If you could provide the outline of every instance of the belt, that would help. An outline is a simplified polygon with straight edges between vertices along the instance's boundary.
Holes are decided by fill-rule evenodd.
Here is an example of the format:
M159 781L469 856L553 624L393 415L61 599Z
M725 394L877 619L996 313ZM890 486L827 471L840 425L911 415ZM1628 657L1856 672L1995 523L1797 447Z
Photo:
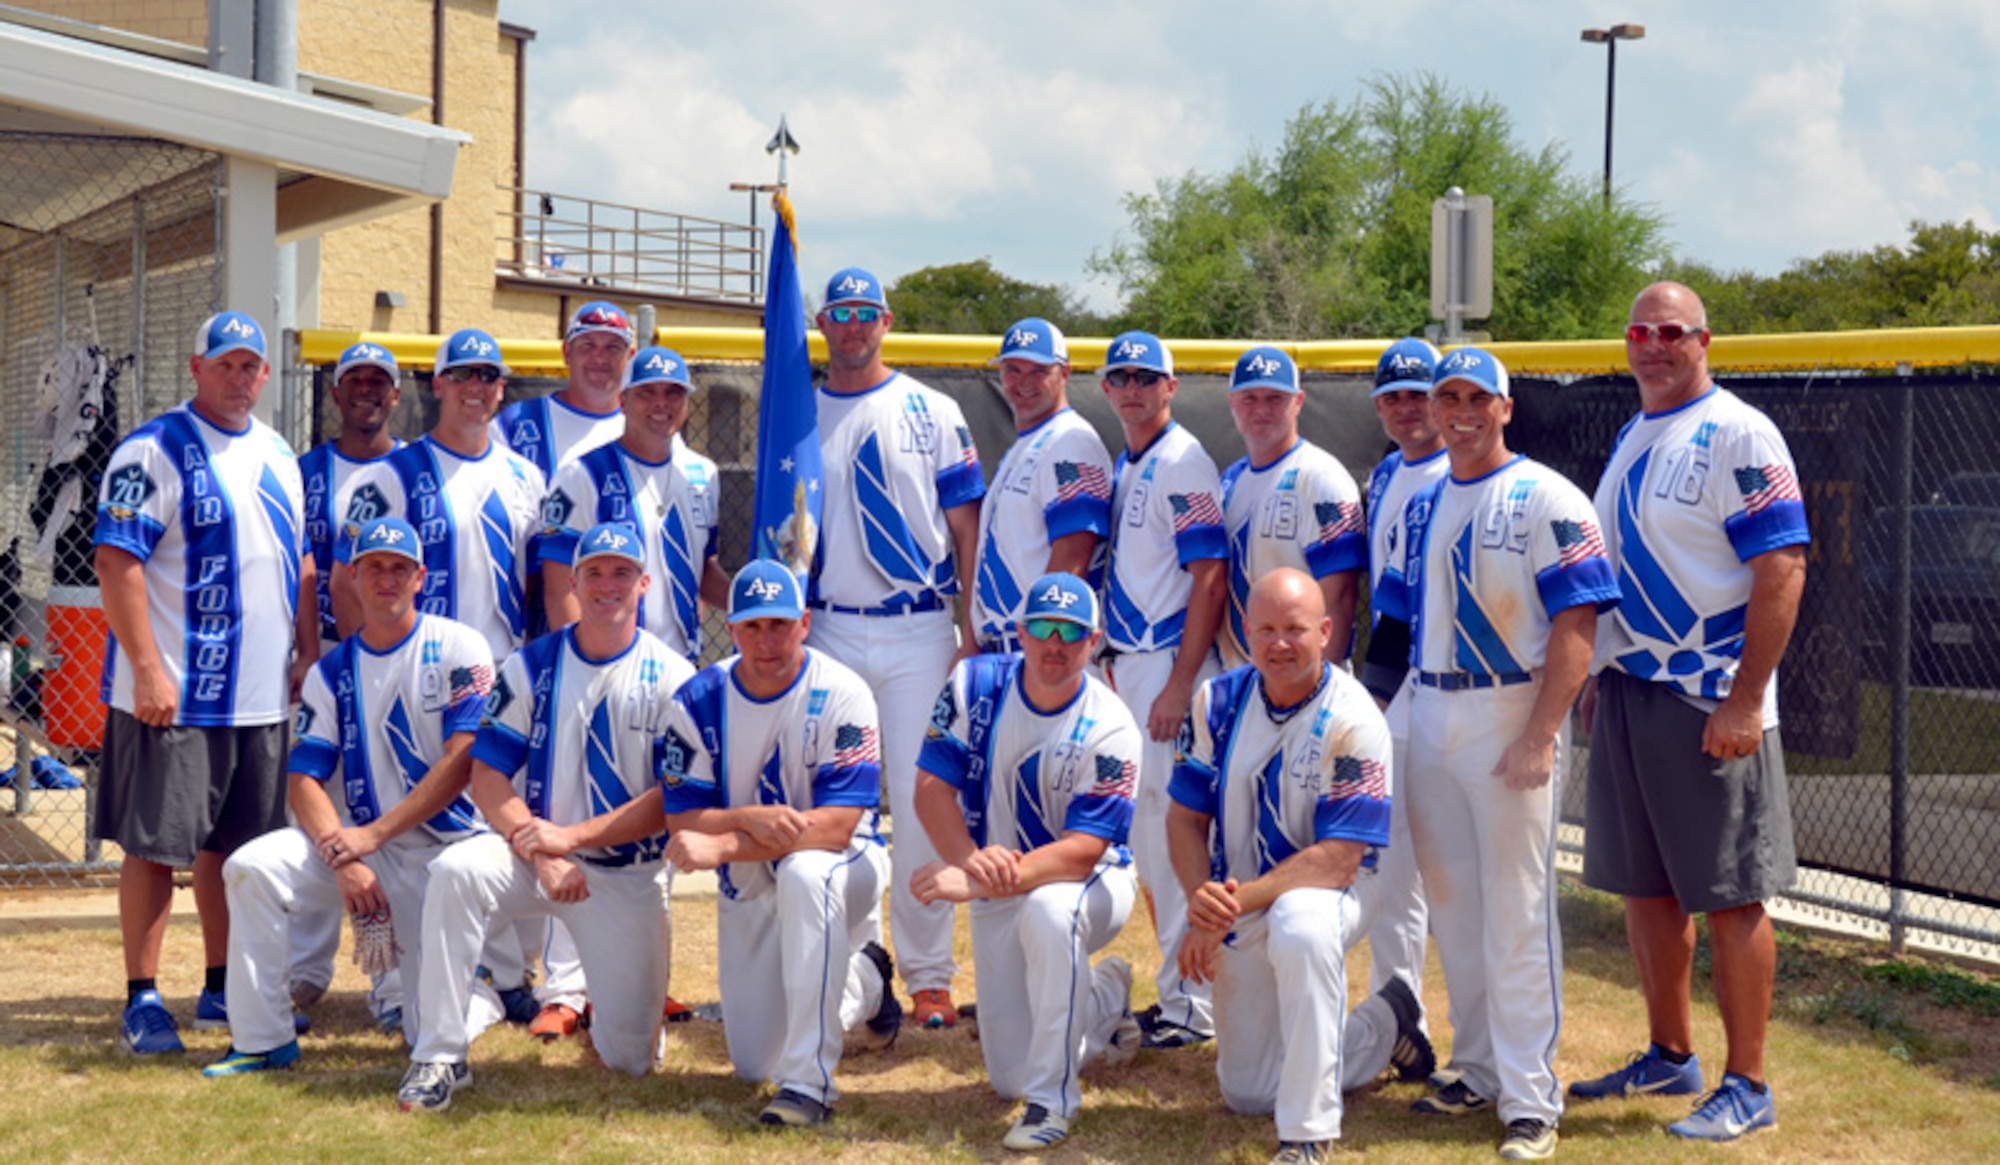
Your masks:
M980 647L983 652L993 654L1018 653L1022 650L1021 640L1011 632L981 635Z
M1532 682L1535 676L1527 672L1510 673L1429 672L1417 671L1414 678L1419 685L1446 691L1456 691L1520 685Z
M946 605L945 599L933 590L914 600L900 599L880 606L864 608L838 605L816 601L808 603L809 608L840 614L876 617L898 616L944 610Z
M609 858L600 858L577 854L578 859L590 866L603 869L614 869L623 868L637 864L648 864L661 860L658 856L643 856L636 854L627 854Z

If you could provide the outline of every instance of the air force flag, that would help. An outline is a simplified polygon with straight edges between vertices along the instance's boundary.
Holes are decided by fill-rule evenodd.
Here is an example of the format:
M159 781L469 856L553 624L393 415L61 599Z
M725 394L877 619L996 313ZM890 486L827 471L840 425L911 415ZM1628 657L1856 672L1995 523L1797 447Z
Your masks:
M773 198L776 214L764 313L764 360L756 457L754 557L781 560L802 578L810 571L820 525L822 472L814 393L792 231L794 211L782 191Z

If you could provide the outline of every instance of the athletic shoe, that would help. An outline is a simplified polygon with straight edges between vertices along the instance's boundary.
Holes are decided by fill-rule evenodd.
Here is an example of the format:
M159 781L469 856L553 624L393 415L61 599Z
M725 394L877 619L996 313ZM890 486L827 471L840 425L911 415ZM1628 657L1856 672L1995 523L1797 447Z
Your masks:
M1425 1114L1440 1115L1464 1115L1484 1110L1492 1104L1491 1100L1474 1092L1461 1078L1452 1082L1438 1091L1415 1102L1412 1106L1412 1111Z
M1413 992L1403 980L1393 977L1378 994L1392 1010L1397 1026L1397 1038L1391 1053L1391 1064L1401 1082L1415 1082L1427 1080L1437 1067L1433 1046L1421 1028L1422 1010Z
M534 996L532 988L524 984L520 986L502 990L496 989L496 994L503 1008L506 1021L519 1025L530 1025L540 1016L541 1008Z
M1173 1049L1206 1043L1213 1038L1212 1034L1199 1032L1172 1021L1162 1019L1155 1022L1151 1029L1145 1032L1142 1043L1143 1047L1149 1049Z
M1314 1165L1330 1159L1333 1155L1335 1142L1331 1140L1297 1142L1281 1141L1279 1150L1270 1161L1269 1165Z
M1569 1086L1568 1095L1581 1099L1598 1099L1613 1096L1700 1094L1705 1087L1698 1057L1691 1055L1685 1064L1676 1065L1666 1059L1657 1044L1650 1044L1644 1051L1631 1055L1623 1068L1593 1079L1576 1081Z
M561 1003L552 1003L542 1007L536 1017L528 1026L528 1034L548 1044L577 1032L580 1015L575 1009Z
M919 1025L928 1029L948 1028L955 1026L959 1017L948 990L932 989L913 992L914 1018Z
M176 1022L155 989L147 989L138 993L123 1012L122 1041L128 1051L141 1055L184 1052L184 1046L178 1035Z
M765 1125L795 1127L813 1127L825 1124L832 1118L833 1112L829 1106L799 1092L785 1088L760 1111L758 1122Z
M865 1024L883 1051L893 1046L899 1034L904 1016L904 1010L894 990L893 958L878 942L871 940L860 951L876 967L881 983L881 996L877 1011Z
M302 1056L297 1039L270 1051L259 1053L240 1052L232 1046L224 1056L202 1069L205 1077L216 1078L269 1070L290 1068Z
M1776 1128L1774 1100L1768 1091L1756 1092L1747 1078L1733 1073L1725 1073L1722 1084L1708 1094L1690 1116L1669 1126L1668 1132L1679 1137L1712 1141L1729 1141L1760 1128Z
M669 996L665 1001L663 1008L663 1020L668 1023L676 1023L689 1022L697 1016L693 1008L676 1000Z
M1135 1018L1140 1023L1142 1030L1148 1032L1161 1021L1162 1008L1157 1002L1140 1011L1135 1013Z
M1557 1130L1554 1124L1533 1118L1520 1118L1508 1123L1506 1137L1499 1148L1499 1157L1513 1161L1543 1160L1553 1157L1558 1137Z
M1010 1150L1027 1152L1051 1148L1067 1138L1070 1124L1066 1118L1051 1112L1041 1105L1030 1103L1026 1107L1021 1117L1003 1138L1002 1146Z
M1428 1077L1428 1082L1434 1090L1440 1090L1463 1077L1463 1070L1454 1063L1449 1063L1434 1070Z
M384 1035L393 1036L400 1034L403 1029L403 1011L401 1007L390 1007L376 1017L377 1026Z
M1103 1063L1109 1067L1122 1067L1134 1061L1144 1041L1144 1030L1129 1006L1132 983L1132 969L1126 960L1112 955L1097 964L1120 981L1125 1005L1115 1028L1103 1052Z
M399 1110L406 1113L418 1111L442 1112L449 1108L455 1091L472 1086L473 1078L465 1061L436 1063L413 1063L402 1078L396 1097Z
M226 1030L229 1025L225 993L204 988L198 999L194 1026L195 1030ZM299 1035L307 1034L311 1027L310 1017L296 1011L293 1016L295 1033Z

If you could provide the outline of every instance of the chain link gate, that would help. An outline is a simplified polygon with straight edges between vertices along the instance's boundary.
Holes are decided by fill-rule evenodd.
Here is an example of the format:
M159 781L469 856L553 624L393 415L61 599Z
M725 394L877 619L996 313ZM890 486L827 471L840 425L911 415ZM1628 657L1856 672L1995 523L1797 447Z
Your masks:
M116 869L119 854L89 838L89 812L105 715L100 690L105 628L98 596L92 544L99 478L117 440L136 425L183 400L191 389L185 366L195 329L221 302L220 159L212 153L146 139L0 132L0 341L0 433L4 433L6 464L0 499L0 839L0 886L83 886Z

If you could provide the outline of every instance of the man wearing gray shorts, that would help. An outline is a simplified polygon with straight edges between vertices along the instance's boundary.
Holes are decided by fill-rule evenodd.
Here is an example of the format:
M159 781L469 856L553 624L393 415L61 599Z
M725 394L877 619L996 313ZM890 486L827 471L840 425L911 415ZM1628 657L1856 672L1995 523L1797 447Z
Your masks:
M1783 437L1769 418L1709 379L1705 309L1693 291L1679 284L1659 282L1635 299L1626 336L1628 361L1640 388L1642 411L1620 434L1595 495L1600 525L1624 592L1624 603L1599 622L1592 683L1582 699L1585 724L1592 731L1583 879L1588 885L1624 896L1629 940L1648 1009L1651 1044L1617 1071L1570 1085L1571 1097L1701 1093L1705 1082L1692 1045L1689 999L1697 913L1709 916L1714 984L1728 1045L1723 1080L1668 1131L1682 1137L1725 1142L1777 1122L1762 1060L1775 974L1775 939L1762 902L1790 887L1796 866L1777 715L1776 668L1796 622L1809 536L1797 472Z

